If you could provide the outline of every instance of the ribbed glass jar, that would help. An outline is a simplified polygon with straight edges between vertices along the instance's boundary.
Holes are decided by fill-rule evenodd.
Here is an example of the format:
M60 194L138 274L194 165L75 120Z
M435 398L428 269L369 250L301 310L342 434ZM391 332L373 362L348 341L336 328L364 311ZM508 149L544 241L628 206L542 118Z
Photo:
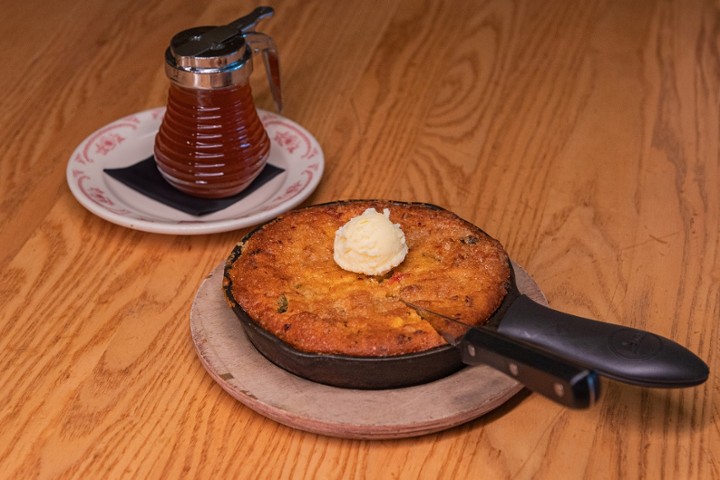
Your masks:
M208 198L221 198L231 196L242 191L259 175L266 163L269 155L270 143L268 136L256 112L249 83L216 89L197 89L178 86L174 83L170 86L166 113L156 138L154 152L157 166L163 177L178 190L194 196Z

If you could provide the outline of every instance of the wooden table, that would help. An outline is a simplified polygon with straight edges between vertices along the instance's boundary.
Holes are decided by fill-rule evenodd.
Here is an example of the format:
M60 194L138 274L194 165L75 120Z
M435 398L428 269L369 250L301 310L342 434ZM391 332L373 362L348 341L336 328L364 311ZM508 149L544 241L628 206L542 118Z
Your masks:
M194 236L152 234L120 227L91 214L76 201L65 182L66 164L76 146L94 130L128 114L164 105L168 83L163 71L163 52L172 34L188 27L229 21L253 7L235 1L5 1L0 22L2 60L0 124L0 279L0 478L720 478L720 322L720 63L718 2L691 0L618 2L442 1L341 2L326 0L277 2L277 16L261 25L276 41L281 52L286 103L283 114L311 131L322 145L326 162L325 177L305 205L348 198L385 198L436 203L476 223L496 237L541 286L553 308L655 332L684 344L710 364L710 379L698 388L653 391L606 380L600 404L587 411L567 410L538 395L521 394L488 415L442 433L391 441L350 440L311 434L275 423L233 399L210 377L198 359L189 332L190 307L203 278L224 259L245 230ZM253 79L258 108L273 108L261 68Z

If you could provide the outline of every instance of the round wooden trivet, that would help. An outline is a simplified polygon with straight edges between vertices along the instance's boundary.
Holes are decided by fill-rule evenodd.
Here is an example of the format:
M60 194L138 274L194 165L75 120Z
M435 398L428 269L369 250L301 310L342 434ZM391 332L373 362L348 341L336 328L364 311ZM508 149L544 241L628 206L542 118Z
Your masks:
M521 390L523 385L487 366L468 367L443 379L419 386L384 390L356 390L327 386L300 378L276 366L263 357L247 339L240 321L226 303L221 289L224 264L220 264L201 284L193 304L190 317L191 334L198 355L208 372L228 393L248 407L265 416L287 426L315 433L344 438L361 439L391 439L417 436L444 430L477 418L501 405ZM520 291L539 302L547 303L541 290L524 270L515 265L517 283Z

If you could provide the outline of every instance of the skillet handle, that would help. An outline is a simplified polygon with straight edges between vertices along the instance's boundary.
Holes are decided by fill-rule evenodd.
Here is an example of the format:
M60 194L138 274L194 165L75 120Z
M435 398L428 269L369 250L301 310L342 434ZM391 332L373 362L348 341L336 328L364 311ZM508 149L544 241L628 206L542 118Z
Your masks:
M486 364L513 378L530 389L564 406L577 409L590 407L595 403L600 393L600 380L595 372L576 365L532 345L512 339L485 328L471 328L457 345L460 349L463 363L470 365Z
M525 295L519 295L506 311L497 329L498 333L539 346L553 352L557 355L615 380L645 387L673 388L694 386L705 382L709 374L709 368L703 361L689 350L673 341L646 331L588 319L560 312L534 302Z

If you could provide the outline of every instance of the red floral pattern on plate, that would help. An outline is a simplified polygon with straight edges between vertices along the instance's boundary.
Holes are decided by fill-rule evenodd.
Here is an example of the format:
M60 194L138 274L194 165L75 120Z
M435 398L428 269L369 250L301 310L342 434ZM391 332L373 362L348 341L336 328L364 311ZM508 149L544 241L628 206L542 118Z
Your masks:
M93 163L98 160L98 156L104 157L117 148L120 144L126 140L126 137L132 135L132 132L138 129L140 121L137 117L129 117L129 118L117 121L94 133L83 142L83 148L78 151L74 157L74 161L84 165Z
M297 124L277 114L260 110L258 112L271 140L270 162L284 169L284 173L266 184L246 198L222 211L200 218L196 218L156 202L118 183L103 173L103 169L130 165L152 155L152 142L166 110L163 106L124 117L94 132L78 146L68 162L67 179L73 193L81 204L100 217L126 227L152 232L175 234L192 234L211 233L232 230L260 223L296 206L308 197L319 183L324 167L324 159L319 145L312 135Z
M116 206L103 189L92 185L92 178L83 171L74 169L73 172L73 177L75 178L80 189L90 200L114 213L121 215L126 215L131 213L129 210L122 208Z

